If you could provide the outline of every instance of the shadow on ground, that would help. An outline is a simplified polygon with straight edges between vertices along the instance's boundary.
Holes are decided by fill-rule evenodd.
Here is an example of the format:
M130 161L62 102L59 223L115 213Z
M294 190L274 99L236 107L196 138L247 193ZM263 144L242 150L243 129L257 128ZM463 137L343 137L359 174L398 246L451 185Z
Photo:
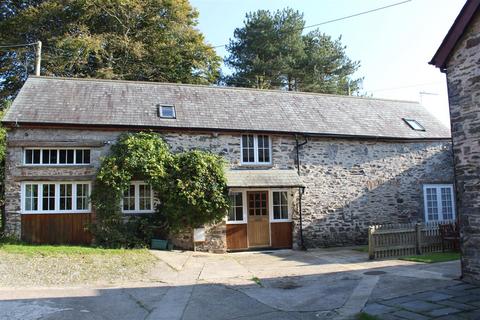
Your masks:
M186 252L155 252L159 260L158 268L149 281L139 284L125 284L120 287L102 288L21 288L0 290L0 319L116 319L325 319L347 319L361 311L367 304L432 291L446 290L459 285L459 261L428 265L396 260L367 261L364 254L347 249L334 250L313 250L308 252L280 251L269 253L249 253L214 255Z

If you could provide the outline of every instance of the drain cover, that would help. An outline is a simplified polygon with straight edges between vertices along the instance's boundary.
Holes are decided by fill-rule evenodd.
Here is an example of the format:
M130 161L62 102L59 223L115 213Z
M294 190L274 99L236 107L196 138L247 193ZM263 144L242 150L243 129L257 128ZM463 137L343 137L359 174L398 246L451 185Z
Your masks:
M384 271L367 271L369 272L364 272L364 275L379 275L386 274L386 272Z

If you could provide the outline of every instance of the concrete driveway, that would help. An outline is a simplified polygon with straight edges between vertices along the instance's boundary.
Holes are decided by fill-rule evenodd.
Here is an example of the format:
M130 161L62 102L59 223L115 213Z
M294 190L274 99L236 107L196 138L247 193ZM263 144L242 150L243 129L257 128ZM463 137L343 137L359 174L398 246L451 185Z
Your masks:
M0 289L0 319L116 319L295 319L347 319L361 311L367 303L371 304L384 299L392 299L433 290L444 290L459 285L459 261L429 265L397 260L367 261L366 254L347 249L321 249L304 252L287 250L283 251L216 254L151 251L159 259L157 266L148 283L128 283L120 287L36 288L14 289L10 288Z

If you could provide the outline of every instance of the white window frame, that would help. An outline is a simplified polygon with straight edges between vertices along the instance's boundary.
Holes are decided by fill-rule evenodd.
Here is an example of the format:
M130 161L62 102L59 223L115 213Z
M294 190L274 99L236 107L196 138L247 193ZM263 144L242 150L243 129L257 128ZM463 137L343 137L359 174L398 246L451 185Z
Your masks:
M291 190L285 189L270 189L269 195L270 199L271 199L269 204L270 216L270 221L271 223L280 222L291 222L292 220L292 201ZM274 219L273 214L273 193L275 192L286 192L287 194L288 219Z
M73 213L91 213L91 203L88 199L88 204L87 209L77 210L77 184L88 184L88 197L90 197L92 189L90 181L26 181L21 183L21 214L50 214ZM38 210L26 210L25 207L25 193L26 195L25 186L30 185L38 185ZM43 210L43 184L55 184L55 210ZM60 184L72 184L72 210L60 210Z
M147 185L149 184L143 181L133 181L129 184L135 186L134 197L134 210L124 210L123 203L124 205L123 195L122 193L121 207L122 213L127 214L136 214L151 213L155 212L154 205L154 195L152 186L149 185L151 194L150 205L151 209L149 210L140 210L140 185Z
M452 201L451 206L452 204L452 220L456 220L455 201L455 196L454 189L452 184L425 184L423 186L424 208L424 216L425 222L433 222L452 221L450 220L445 220L443 216L442 198L441 191L442 188L449 188L451 192ZM427 193L427 189L436 189L437 197L438 217L440 218L437 220L428 220Z
M292 206L291 196L290 193L292 192L287 189L271 189L269 195L271 200L269 205L270 207L271 215L270 221L271 223L280 222L291 222L291 216L292 210L291 206ZM288 215L287 219L275 219L274 216L273 206L274 208L273 201L273 193L276 192L286 192L287 194L287 207Z
M92 161L91 160L92 152L91 148L73 147L55 147L51 148L47 147L28 147L23 149L23 165L28 166L87 166L91 165ZM56 150L57 154L57 163L43 163L43 150ZM73 163L60 163L60 150L74 150L74 158ZM90 150L90 163L76 163L76 158L77 150ZM27 150L40 150L40 163L27 163L26 158Z
M251 134L245 133L240 136L240 156L241 164L244 165L254 165L261 166L263 165L268 166L272 164L272 139L270 135L264 134ZM243 136L253 136L254 144L253 149L254 147L254 161L252 162L244 162L243 157ZM268 137L269 145L269 162L259 162L258 145L258 136L266 136Z
M243 189L233 188L228 192L233 193L242 193L243 216L243 220L235 221L229 221L227 212L226 219L226 224L248 224L247 199L247 192L263 191L267 191L269 199L268 202L268 214L270 223L288 222L292 222L293 203L292 194L291 196L292 191L291 189L279 188L264 188L258 189L254 188L248 189ZM287 192L288 210L288 219L274 219L273 212L273 192Z
M242 195L242 214L243 212L242 220L229 221L228 217L229 215L229 211L227 214L226 219L226 223L229 224L246 224L247 222L247 206L246 191L242 189L230 189L229 194L229 195L232 193L241 193Z

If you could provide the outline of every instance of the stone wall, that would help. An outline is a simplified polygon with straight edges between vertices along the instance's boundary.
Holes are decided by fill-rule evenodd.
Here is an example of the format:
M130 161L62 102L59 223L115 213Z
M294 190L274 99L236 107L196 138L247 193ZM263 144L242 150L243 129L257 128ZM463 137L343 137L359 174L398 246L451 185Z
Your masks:
M480 15L477 11L476 16L457 45L447 65L447 76L452 132L455 160L455 167L457 194L458 199L457 204L460 215L461 231L462 265L463 276L468 281L480 283L480 61Z
M422 183L452 183L452 160L449 142L394 142L321 138L309 138L307 144L300 149L301 175L307 187L303 196L303 225L305 244L311 247L365 243L367 226L372 223L399 222L413 221L423 218L423 206ZM34 140L45 141L91 141L106 142L92 149L92 165L87 167L27 167L21 165L22 147L9 147L7 158L6 185L7 226L10 233L20 236L20 180L35 176L67 177L76 176L92 177L99 166L99 159L108 153L110 143L114 143L120 133L116 131L45 130L16 128L8 133L9 142ZM232 168L240 167L240 134L188 133L177 133L167 132L162 135L175 153L196 148L213 152L224 156ZM295 140L293 136L272 135L272 169L295 169L296 163ZM208 226L206 232L207 242L195 246L199 250L214 251L225 250L226 242L225 236L226 230L225 221L215 226ZM298 192L294 192L294 248L300 244L298 201ZM191 243L191 232L182 235L175 241L179 244Z
M424 219L423 202L423 184L438 183L452 183L453 178L452 157L449 142L420 142L412 143L369 141L359 141L315 138L310 140L301 150L301 174L306 186L303 202L303 224L305 243L308 247L358 244L367 242L367 229L369 224L402 223ZM298 218L295 225L298 240Z

